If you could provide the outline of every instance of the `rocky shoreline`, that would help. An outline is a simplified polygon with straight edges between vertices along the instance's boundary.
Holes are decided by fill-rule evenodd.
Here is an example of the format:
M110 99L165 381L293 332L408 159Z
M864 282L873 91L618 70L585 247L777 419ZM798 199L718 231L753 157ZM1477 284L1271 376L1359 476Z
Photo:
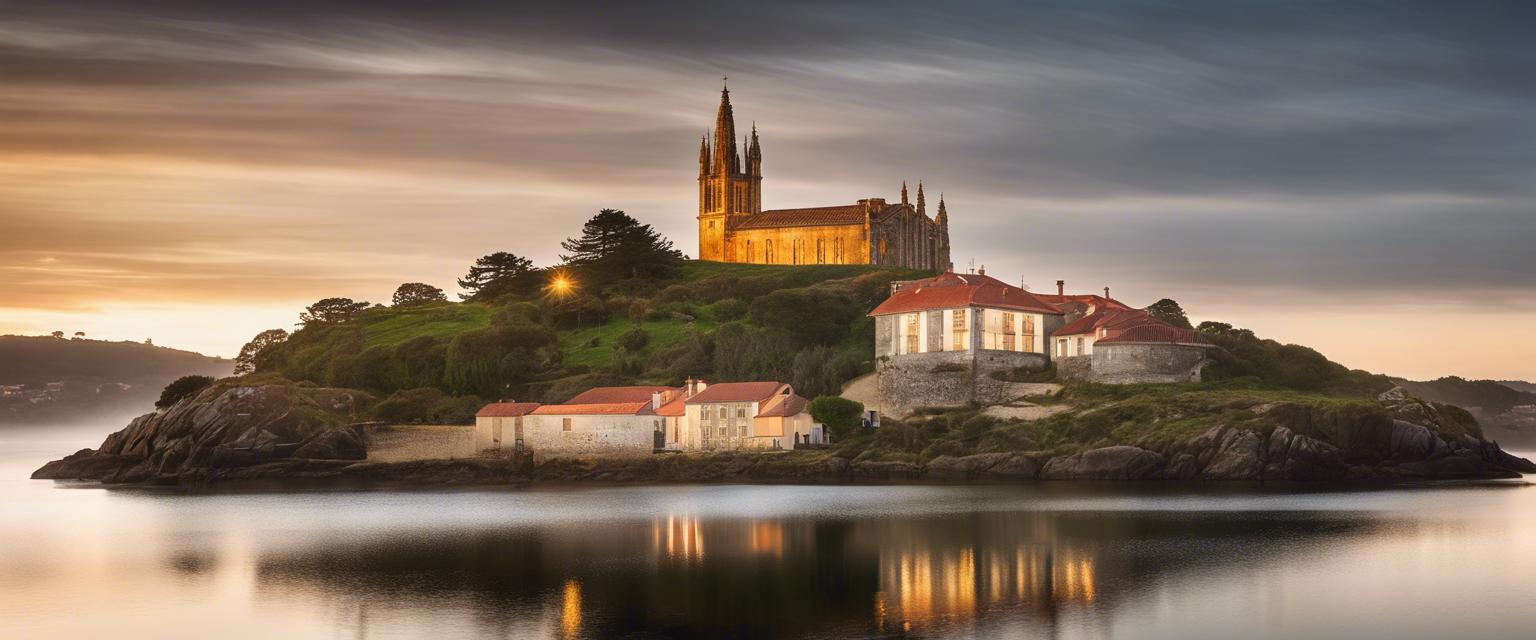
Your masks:
M288 486L462 486L568 482L629 483L779 483L783 484L1080 481L1195 481L1342 482L1516 478L1536 471L1536 464L1504 452L1497 444L1467 435L1447 439L1436 426L1445 419L1431 406L1401 394L1382 396L1387 410L1348 415L1324 415L1295 403L1251 407L1253 425L1217 425L1191 437L1155 439L1063 452L1000 452L936 457L924 463L837 457L828 451L687 453L632 458L552 459L536 464L495 457L370 463L355 412L358 398L346 390L273 385L210 389L171 408L136 418L128 427L109 436L98 449L86 449L47 464L32 474L32 478L93 481L109 485L204 487L273 484Z

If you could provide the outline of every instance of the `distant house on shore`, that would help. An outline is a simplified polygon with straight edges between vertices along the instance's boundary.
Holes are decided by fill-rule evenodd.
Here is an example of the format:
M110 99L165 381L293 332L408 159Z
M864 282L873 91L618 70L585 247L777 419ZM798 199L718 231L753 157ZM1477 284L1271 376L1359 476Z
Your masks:
M536 460L558 455L640 456L660 450L789 449L797 444L826 444L825 429L810 418L806 399L795 394L789 385L776 382L751 382L708 385L703 380L691 380L683 387L652 386L602 387L590 389L561 404L501 402L484 406L476 416L475 444L478 451L521 448L532 452Z
M1195 332L1174 327L1110 297L1107 288L1103 295L1065 293L1065 283L1059 280L1056 294L1037 294L985 275L985 270L972 274L944 273L931 278L893 283L891 295L868 315L875 319L875 353L881 411L900 416L920 406L952 406L1008 400L1008 375L1045 370L1054 362L1059 377L1110 383L1136 383L1197 381L1211 343Z

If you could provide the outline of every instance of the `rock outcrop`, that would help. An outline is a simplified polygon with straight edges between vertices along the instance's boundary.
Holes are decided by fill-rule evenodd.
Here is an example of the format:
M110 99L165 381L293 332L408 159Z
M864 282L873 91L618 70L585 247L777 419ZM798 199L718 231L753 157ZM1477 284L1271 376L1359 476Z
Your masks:
M357 391L283 385L266 385L249 387L212 387L167 409L140 416L123 429L108 436L97 450L86 449L41 467L32 478L97 480L109 483L148 483L171 484L201 481L232 470L255 467L286 460L357 461L367 456L358 429L351 426L365 397Z

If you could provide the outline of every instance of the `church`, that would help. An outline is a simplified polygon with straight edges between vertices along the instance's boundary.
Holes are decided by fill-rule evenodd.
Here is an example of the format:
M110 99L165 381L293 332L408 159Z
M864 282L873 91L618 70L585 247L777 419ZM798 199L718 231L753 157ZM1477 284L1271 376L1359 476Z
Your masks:
M762 154L756 127L737 144L729 90L723 88L711 145L710 133L702 138L699 155L699 260L782 265L849 264L883 265L944 272L951 269L948 214L941 195L935 216L928 217L922 183L918 185L915 203L909 202L906 183L902 185L899 204L871 196L846 205L769 210L762 210Z

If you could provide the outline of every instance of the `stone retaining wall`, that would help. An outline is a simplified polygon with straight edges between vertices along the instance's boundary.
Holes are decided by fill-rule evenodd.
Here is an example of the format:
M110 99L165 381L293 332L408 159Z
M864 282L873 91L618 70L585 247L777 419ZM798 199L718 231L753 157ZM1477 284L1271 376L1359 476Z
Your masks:
M363 441L367 451L367 460L371 462L405 462L409 461L475 457L477 453L474 442L474 427L470 425L368 425L363 430Z
M940 407L965 405L972 402L997 403L1008 401L1010 384L991 377L990 373L1020 368L1042 369L1049 365L1044 354L985 350L973 352L957 351L935 352L883 357L876 360L881 412L894 417L904 417L917 407Z

